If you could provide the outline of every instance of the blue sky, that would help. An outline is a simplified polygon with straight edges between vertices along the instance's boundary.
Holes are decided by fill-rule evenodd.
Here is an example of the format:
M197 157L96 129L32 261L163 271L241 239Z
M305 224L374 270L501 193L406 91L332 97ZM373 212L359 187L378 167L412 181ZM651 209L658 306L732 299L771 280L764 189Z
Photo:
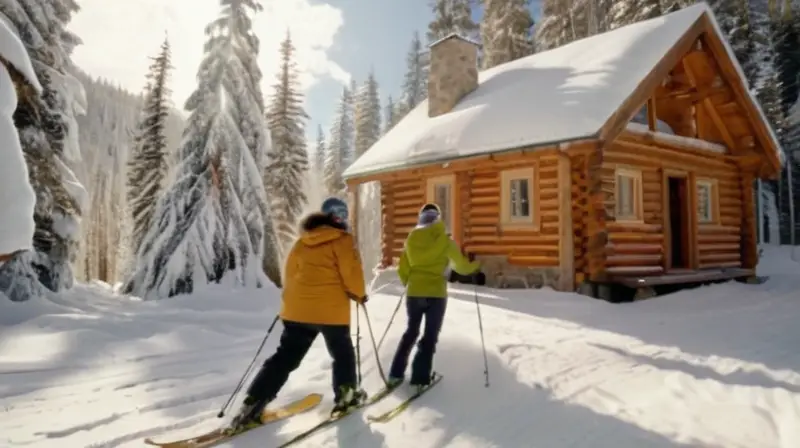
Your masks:
M389 94L397 99L406 67L405 58L414 32L418 31L424 43L428 24L433 16L428 0L328 0L326 3L342 10L344 23L334 38L334 44L328 53L330 58L351 74L360 84L366 78L370 70L374 70L381 92L381 102L383 107ZM316 139L317 125L321 124L326 135L342 90L342 84L326 76L307 91L306 110L311 118L308 123L307 132L308 139ZM534 0L533 13L538 16L538 0ZM480 20L480 11L475 11L475 19Z

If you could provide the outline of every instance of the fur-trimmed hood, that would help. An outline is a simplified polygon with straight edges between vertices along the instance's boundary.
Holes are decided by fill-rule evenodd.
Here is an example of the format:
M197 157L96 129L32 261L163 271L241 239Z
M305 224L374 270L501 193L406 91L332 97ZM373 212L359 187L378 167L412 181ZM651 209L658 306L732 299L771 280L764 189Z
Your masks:
M332 215L319 212L308 215L302 222L300 240L305 244L309 246L314 246L325 243L340 238L343 234L347 233L347 225L337 221Z

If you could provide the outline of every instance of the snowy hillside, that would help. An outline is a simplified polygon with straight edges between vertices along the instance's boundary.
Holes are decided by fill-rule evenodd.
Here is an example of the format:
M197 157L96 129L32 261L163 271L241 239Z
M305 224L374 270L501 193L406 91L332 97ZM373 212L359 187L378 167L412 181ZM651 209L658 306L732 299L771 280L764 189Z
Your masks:
M663 446L800 447L800 377L798 277L800 266L782 249L767 247L761 273L773 276L765 285L722 284L633 304L617 305L544 290L526 292L479 289L488 351L491 386L484 389L483 364L472 288L454 288L435 364L445 380L390 424L366 424L366 417L397 402L403 391L315 436L301 447L406 447L413 437L415 447L658 447ZM219 425L215 415L251 359L278 305L277 291L217 291L208 295L147 302L111 296L100 286L82 286L52 302L36 300L21 304L0 301L0 403L0 446L73 447L142 446L142 437L170 438ZM225 447L269 447L316 422L329 407L329 360L320 339L287 386L281 400L289 400L311 391L325 392L325 404L305 415L244 435ZM398 297L376 293L368 305L376 332L382 332ZM362 327L362 351L365 386L374 392L380 384L366 330ZM405 319L399 316L380 355L387 365ZM271 352L277 339L273 337L265 351Z

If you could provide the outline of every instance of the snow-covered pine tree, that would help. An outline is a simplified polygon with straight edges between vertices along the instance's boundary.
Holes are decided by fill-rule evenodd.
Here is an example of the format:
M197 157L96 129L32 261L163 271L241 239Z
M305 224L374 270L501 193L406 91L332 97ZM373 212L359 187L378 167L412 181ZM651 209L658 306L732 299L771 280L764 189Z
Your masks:
M261 8L254 0L223 0L220 16L206 27L205 56L198 71L198 86L187 100L184 109L190 113L179 151L175 172L157 205L151 229L145 236L138 255L139 263L125 290L146 298L161 298L194 291L210 282L219 282L223 279L242 286L259 286L263 283L262 256L266 248L277 254L277 245L267 248L264 233L270 219L262 174L264 155L269 137L258 87L260 75L256 62L258 42L252 32L250 15ZM274 268L266 274L274 283L280 284L279 257L273 254Z
M36 225L33 244L34 250L5 263L0 271L0 288L11 300L22 301L39 294L46 288L53 292L71 287L74 280L71 264L77 257L80 234L80 217L89 205L85 190L71 169L80 164L80 151L75 116L85 112L85 94L81 85L70 72L73 66L70 56L72 50L81 40L66 28L71 16L80 9L74 0L3 0L0 4L0 12L13 24L27 50L37 77L44 89L41 97L29 89L20 93L14 118L28 167L30 181L36 195L34 219Z
M304 120L309 118L303 108L303 98L299 88L299 75L294 56L295 49L288 30L287 35L280 47L281 65L266 114L272 139L272 147L269 157L268 171L271 175L268 187L271 193L274 230L279 243L284 251L288 250L296 237L297 221L308 201L303 188L303 180L308 173L309 167Z
M323 178L325 162L326 152L326 144L325 135L322 126L318 124L317 134L317 138L315 150L314 155L314 175L319 179Z
M384 125L382 133L385 134L395 126L397 122L396 119L397 106L393 99L393 98L390 94L387 99L387 103L385 107L384 117L383 118Z
M350 136L353 132L353 124L350 120L349 108L348 104L349 100L349 90L346 86L343 90L334 120L329 133L329 139L326 151L323 176L326 190L328 195L337 196L343 199L345 198L345 185L342 176L343 171L346 167L346 161L350 159Z
M464 37L473 39L477 39L478 26L472 18L472 4L474 0L432 0L431 5L434 14L434 18L429 24L427 35L429 43L434 42L451 34L456 33Z
M486 69L530 55L534 52L534 43L532 39L532 33L534 22L530 10L530 0L484 0L484 6L481 24L481 40L483 44L483 67Z
M132 228L129 244L133 263L143 240L151 225L155 206L164 186L168 169L168 153L166 137L166 123L170 109L169 100L171 93L168 87L169 71L172 67L169 41L165 38L158 55L153 58L147 76L147 83L141 117L136 132L133 151L128 164L127 196Z
M407 69L403 80L401 100L398 107L398 112L396 116L397 123L408 113L412 110L427 97L427 58L423 53L422 44L418 33L414 33L410 48L406 58Z
M542 16L535 30L535 37L536 45L538 50L549 50L564 45L573 41L587 36L587 24L583 23L576 19L576 15L575 0L543 0L541 4Z
M758 39L751 18L751 11L747 0L715 0L710 4L721 27L735 54L738 61L742 67L749 86L753 87L756 83L759 73L757 49Z
M369 149L380 137L381 133L381 110L378 89L378 84L372 71L369 76L357 93L355 103L355 117L354 121L355 133L355 141L354 150L356 159Z

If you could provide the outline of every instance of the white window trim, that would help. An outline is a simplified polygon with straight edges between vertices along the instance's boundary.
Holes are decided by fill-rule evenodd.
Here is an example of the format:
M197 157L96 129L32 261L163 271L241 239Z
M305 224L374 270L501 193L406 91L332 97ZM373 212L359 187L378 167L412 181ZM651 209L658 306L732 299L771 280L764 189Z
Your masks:
M450 189L449 206L449 222L445 222L448 232L453 232L455 216L456 214L453 208L455 204L455 196L457 193L455 190L455 174L448 174L450 175L439 176L427 179L426 191L427 203L436 203L435 187L438 185L449 185ZM437 203L440 208L442 205Z
M696 182L695 193L698 206L697 209L697 218L699 224L713 224L717 223L719 219L718 206L718 184L716 179L697 179ZM700 197L699 192L701 187L707 187L709 191L707 198L708 202L708 210L709 216L702 216L700 212Z
M643 195L642 174L641 170L629 168L616 168L614 178L615 183L614 190L615 195L614 199L615 221L625 223L643 223ZM633 179L633 215L620 215L620 194L619 181L620 177L625 177Z
M501 225L505 228L513 227L532 228L538 228L538 212L539 202L537 194L538 190L535 186L536 174L536 168L532 166L528 167L501 171ZM511 182L520 179L524 179L528 181L528 195L530 206L530 211L529 216L518 217L512 216L510 204Z

